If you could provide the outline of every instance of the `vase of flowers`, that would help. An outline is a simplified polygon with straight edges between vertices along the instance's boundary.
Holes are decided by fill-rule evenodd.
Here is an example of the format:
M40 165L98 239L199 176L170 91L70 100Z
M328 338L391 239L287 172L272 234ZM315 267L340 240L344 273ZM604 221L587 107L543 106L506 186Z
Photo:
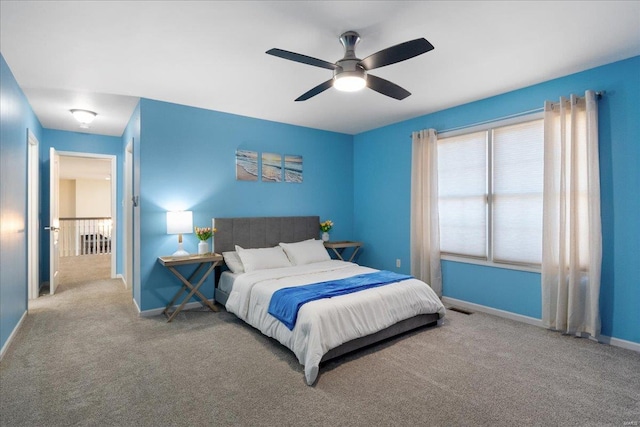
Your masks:
M216 230L209 227L199 228L201 227L195 227L195 233L200 241L198 245L198 254L201 255L210 253L209 246L207 240L213 236L213 234Z
M333 226L333 222L331 220L327 220L325 221L320 223L320 229L322 232L322 240L326 242L330 240L329 232Z

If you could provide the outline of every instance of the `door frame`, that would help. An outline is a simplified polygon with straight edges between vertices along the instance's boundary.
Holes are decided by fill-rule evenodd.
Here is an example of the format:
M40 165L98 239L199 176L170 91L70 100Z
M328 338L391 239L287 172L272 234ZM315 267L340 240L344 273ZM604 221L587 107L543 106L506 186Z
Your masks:
M120 226L118 223L117 210L117 156L113 155L90 153L77 152L61 151L57 151L60 157L80 157L92 159L105 159L110 160L111 170L111 178L110 182L111 194L111 201L112 223L114 226L116 233L112 232L111 241L111 248L112 252L111 257L111 271L110 276L112 279L117 277L116 271L117 257L118 253L117 236Z
M123 226L123 268L125 288L133 290L133 209L134 205L133 186L133 150L134 138L131 138L125 149L124 168L124 175Z
M27 187L27 243L28 295L29 300L39 297L40 285L39 253L40 243L40 180L39 141L31 130L27 129L27 174L28 178Z
M50 168L49 169L49 192L50 196L49 201L49 225L45 228L49 230L49 281L50 295L54 295L58 285L59 273L59 232L60 228L59 219L59 190L60 182L59 178L60 166L60 157L57 151L54 147L49 147Z

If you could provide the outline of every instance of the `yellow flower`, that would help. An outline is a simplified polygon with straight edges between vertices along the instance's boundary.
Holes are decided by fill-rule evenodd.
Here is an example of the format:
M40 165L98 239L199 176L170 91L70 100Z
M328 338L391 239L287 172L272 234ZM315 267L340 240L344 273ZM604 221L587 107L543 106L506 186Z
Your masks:
M333 226L334 225L332 221L331 220L327 220L325 221L320 223L320 227L321 231L326 232L328 232Z

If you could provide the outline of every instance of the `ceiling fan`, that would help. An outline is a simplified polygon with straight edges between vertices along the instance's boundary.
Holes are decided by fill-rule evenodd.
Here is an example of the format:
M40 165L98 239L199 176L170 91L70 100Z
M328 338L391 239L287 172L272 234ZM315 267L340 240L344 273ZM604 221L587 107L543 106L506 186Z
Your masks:
M421 38L402 43L377 52L361 60L355 56L355 46L360 40L359 34L354 31L347 31L340 36L340 41L346 50L343 58L333 63L304 55L276 48L268 50L267 54L314 66L333 70L334 74L333 78L320 84L299 97L294 101L304 101L327 90L332 86L339 90L346 91L358 91L366 86L375 91L398 100L408 97L411 93L399 86L387 80L368 74L368 71L403 61L433 50L434 46L425 39Z

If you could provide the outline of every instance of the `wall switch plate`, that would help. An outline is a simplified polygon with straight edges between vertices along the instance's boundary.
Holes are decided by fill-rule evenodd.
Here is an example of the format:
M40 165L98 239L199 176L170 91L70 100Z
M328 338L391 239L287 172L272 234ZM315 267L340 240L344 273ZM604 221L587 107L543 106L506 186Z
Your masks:
M396 267L399 268L401 267L401 259L396 259Z

